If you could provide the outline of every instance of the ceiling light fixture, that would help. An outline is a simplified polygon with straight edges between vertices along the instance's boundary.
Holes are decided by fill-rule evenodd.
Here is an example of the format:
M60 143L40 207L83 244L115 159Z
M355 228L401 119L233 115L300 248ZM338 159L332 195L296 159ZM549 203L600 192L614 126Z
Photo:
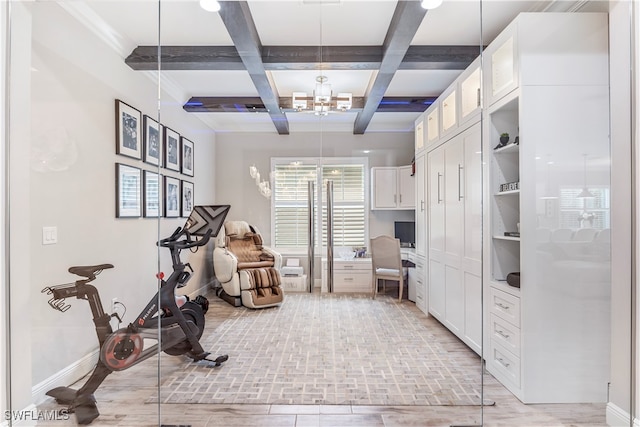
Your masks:
M584 154L584 161L583 174L584 172L583 188L581 192L575 197L585 199L588 198L595 198L594 194L589 191L587 187L587 154Z
M205 10L209 12L217 12L221 9L220 3L216 0L200 0L200 6Z
M328 76L320 75L315 78L316 82L312 97L308 97L306 92L292 92L292 107L296 110L300 112L308 110L320 116L325 116L332 111L346 111L352 108L352 93L339 93L334 98L331 84L328 81Z
M444 0L422 0L421 3L422 8L427 9L434 9L442 5L443 1Z

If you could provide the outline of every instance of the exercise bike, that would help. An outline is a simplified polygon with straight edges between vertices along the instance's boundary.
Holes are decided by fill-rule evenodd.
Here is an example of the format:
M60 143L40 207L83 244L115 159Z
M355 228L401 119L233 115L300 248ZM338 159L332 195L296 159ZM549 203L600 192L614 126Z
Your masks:
M177 297L175 291L189 280L193 271L189 264L184 264L180 258L180 250L204 246L212 236L210 228L199 240L194 240L186 228L179 227L170 237L160 240L158 246L168 248L171 253L173 272L166 281L158 274L161 284L159 290L133 322L126 327L113 331L109 320L114 317L121 321L119 314L105 314L98 291L91 283L104 270L114 267L110 264L70 267L68 271L83 278L71 283L43 288L42 292L52 295L48 305L64 313L71 307L64 299L73 297L88 301L92 313L99 344L99 359L89 379L79 390L68 387L59 387L49 390L46 394L55 398L59 404L68 405L68 413L75 412L78 424L89 424L99 416L94 393L107 376L113 372L127 369L163 351L170 355L186 355L194 361L208 361L210 367L219 366L229 358L225 354L210 360L210 353L204 351L199 341L203 333L205 321L204 315L208 309L208 301L202 294L192 301L183 302L184 297ZM145 339L156 341L145 349Z

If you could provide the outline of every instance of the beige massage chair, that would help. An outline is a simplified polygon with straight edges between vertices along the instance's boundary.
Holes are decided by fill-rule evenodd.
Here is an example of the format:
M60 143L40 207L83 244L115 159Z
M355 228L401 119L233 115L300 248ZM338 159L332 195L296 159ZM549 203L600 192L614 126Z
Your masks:
M227 221L221 229L216 238L213 260L215 274L222 287L220 297L236 307L242 305L252 308L261 308L274 306L280 304L283 300L283 291L281 287L281 279L279 271L282 264L282 256L278 253L263 245L262 238L259 231L244 221Z

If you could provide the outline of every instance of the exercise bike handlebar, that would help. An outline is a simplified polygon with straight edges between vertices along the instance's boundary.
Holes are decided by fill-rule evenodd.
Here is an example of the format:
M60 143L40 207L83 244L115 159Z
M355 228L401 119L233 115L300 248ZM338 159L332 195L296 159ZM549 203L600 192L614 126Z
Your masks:
M210 238L212 233L211 229L207 230L203 237L197 240L194 240L190 237L192 236L185 228L178 227L172 234L169 238L162 239L158 242L158 246L171 248L184 249L195 247L203 246L208 242ZM180 240L183 236L186 236L186 239Z

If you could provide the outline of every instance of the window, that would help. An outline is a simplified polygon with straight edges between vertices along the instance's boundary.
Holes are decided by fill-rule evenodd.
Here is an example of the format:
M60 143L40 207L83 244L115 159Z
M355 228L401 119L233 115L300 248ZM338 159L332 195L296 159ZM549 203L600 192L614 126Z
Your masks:
M582 188L567 187L560 189L560 228L569 228L573 229L582 228L592 228L601 229L610 228L610 192L609 188L589 188L588 190L595 197L583 198L579 198Z
M364 246L368 238L366 209L367 167L367 158L294 159L280 158L271 160L274 173L272 201L272 234L276 247L280 249L305 249L308 244L308 182L312 180L315 184L314 202L316 223L314 228L317 234L316 240L326 247L326 205L326 195L327 181L333 181L333 238L334 246Z

